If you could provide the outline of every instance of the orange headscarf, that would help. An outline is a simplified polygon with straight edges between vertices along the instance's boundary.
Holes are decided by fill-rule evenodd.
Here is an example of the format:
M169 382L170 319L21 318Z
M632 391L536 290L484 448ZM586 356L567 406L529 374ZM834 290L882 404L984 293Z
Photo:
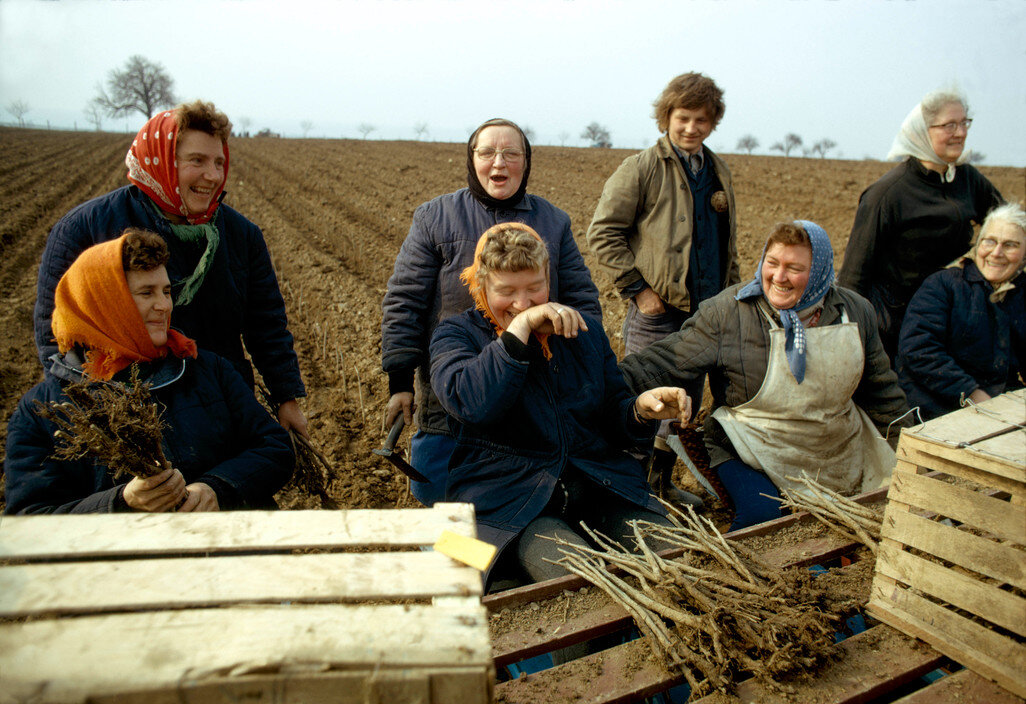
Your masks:
M476 307L494 327L499 335L505 331L489 307L483 281L479 280L478 273L481 263L481 255L485 245L491 235L502 230L515 229L527 232L544 245L544 242L536 231L528 225L516 222L509 222L495 225L484 232L479 239L475 249L474 262L460 273L460 279L468 288ZM539 341L545 360L551 359L552 355L548 342L548 334L533 332L534 337Z
M55 293L55 307L52 319L52 328L61 353L65 353L75 345L86 347L86 363L82 366L90 377L108 381L113 375L137 361L152 361L170 352L178 358L198 356L195 342L174 330L168 329L168 344L160 349L154 346L129 288L122 262L122 251L125 235L116 239L95 245L83 251L59 281Z
M126 156L125 162L128 169L128 179L148 195L159 208L168 214L184 217L193 225L206 223L210 220L220 203L220 197L224 189L228 174L229 154L227 143L222 143L224 159L224 174L225 178L214 193L207 211L199 214L191 214L180 197L176 153L179 129L174 113L167 110L150 119L138 133Z

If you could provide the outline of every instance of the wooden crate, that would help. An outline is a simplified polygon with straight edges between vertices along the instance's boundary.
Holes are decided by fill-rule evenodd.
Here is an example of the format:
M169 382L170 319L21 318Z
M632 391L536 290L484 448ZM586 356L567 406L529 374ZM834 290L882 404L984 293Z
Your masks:
M0 531L0 702L145 702L150 703L211 702L397 702L490 702L494 675L479 571L421 547L433 545L443 530L475 536L473 509L469 504L438 504L432 509L1 517Z
M924 640L946 655L1024 698L1026 693L1026 519L1026 389L1001 395L975 408L965 408L903 432L898 449L898 462L890 487L869 608L875 617L906 633ZM943 473L938 476L923 476L930 469Z

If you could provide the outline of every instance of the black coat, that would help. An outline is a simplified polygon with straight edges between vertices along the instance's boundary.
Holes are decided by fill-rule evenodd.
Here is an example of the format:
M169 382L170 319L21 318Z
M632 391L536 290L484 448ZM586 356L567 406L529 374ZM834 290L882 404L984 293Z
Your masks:
M1017 377L1026 373L1026 273L1020 273L1013 281L1015 286L1000 303L992 303L989 298L994 289L971 261L963 266L945 269L928 277L909 305L901 331L897 367L900 383L912 407L919 406L924 420L958 409L961 395L969 396L977 388L993 396L1022 386Z
M228 359L252 388L254 381L253 370L243 351L243 342L276 403L306 396L278 282L260 229L236 211L222 203L213 222L220 232L220 243L204 282L189 305L175 305L170 324L197 342L198 346ZM126 186L79 205L59 220L50 232L39 269L34 319L35 342L45 368L56 350L51 327L55 289L60 278L83 250L98 243L118 238L128 226L155 231L165 239L171 254L166 268L177 295L177 283L193 274L204 246L180 241L172 232L166 219L158 214L149 198L135 186Z
M295 459L285 430L270 417L241 377L225 359L201 350L197 359L182 360L172 359L155 366L149 379L153 384L152 395L162 408L166 428L163 434L164 453L171 464L183 474L187 483L204 482L216 492L220 508L275 508L273 496L291 477ZM6 514L49 513L92 513L128 510L118 498L130 476L114 481L108 469L92 459L65 461L53 459L55 424L38 416L33 403L67 400L62 388L70 381L81 379L81 370L59 359L53 363L50 374L23 397L9 422L5 463Z

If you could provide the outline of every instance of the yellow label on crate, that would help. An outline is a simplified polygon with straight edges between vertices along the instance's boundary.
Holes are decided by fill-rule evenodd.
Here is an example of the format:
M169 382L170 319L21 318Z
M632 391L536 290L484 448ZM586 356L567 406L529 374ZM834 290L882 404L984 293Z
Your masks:
M496 547L489 543L476 539L457 534L451 531L444 530L433 547L434 550L470 566L482 571L486 570L496 553Z

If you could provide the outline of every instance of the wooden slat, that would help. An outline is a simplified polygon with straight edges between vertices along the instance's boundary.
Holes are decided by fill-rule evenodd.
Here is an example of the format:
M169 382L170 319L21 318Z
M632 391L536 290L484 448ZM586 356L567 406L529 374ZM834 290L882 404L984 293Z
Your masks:
M902 472L893 474L889 495L889 500L903 503L938 514L994 534L1004 539L1013 541L1021 545L1026 544L1026 507L1014 505L1009 502L958 486L948 484L924 475L916 475Z
M913 429L903 429L902 440L907 438L922 439L932 443L943 443L955 448L962 443L980 442L980 438L1026 423L1026 393L1022 390L1016 390L991 399L975 408L964 408L941 416Z
M945 436L932 433L930 437L911 435L903 436L901 440L907 447L935 456L973 466L979 469L1019 482L1026 481L1026 471L1022 468L1026 460L1026 450L1022 449L1020 439L1026 438L1023 430L1017 430L1008 435L1007 439L994 442L986 441L966 447L959 447L955 439L950 440ZM997 448L995 452L985 448Z
M372 547L416 547L433 545L443 529L476 538L472 504L441 503L430 509L322 511L255 511L214 513L166 514L129 513L88 516L0 516L0 559L43 559L77 557L184 554L221 552L284 551L294 549Z
M906 447L899 448L899 453L909 462L921 467L927 467L938 472L970 480L984 487L990 487L1006 492L1012 496L1022 499L1026 499L1026 485L1022 480L1012 479L971 466L964 463L966 457L961 455L958 461L923 452L913 447Z
M894 704L949 704L953 702L960 704L1022 704L1023 700L994 683L967 669L963 669L950 675L943 677L924 688L895 701Z
M885 575L877 573L873 583L868 609L873 616L903 632L927 641L938 650L960 663L996 681L1019 696L1026 696L1026 646L917 595Z
M881 529L881 536L923 551L946 561L951 562L999 581L1026 590L1026 560L1022 551L1011 546L946 525L906 511L891 510L897 504L890 504Z
M312 602L413 599L482 594L480 573L437 552L410 552L237 556L142 560L41 563L0 566L0 617L211 606L283 601Z
M0 624L0 664L6 701L30 700L39 704L82 699L88 694L111 696L120 691L170 690L252 674L281 673L283 682L335 667L351 669L491 666L484 609L458 610L416 605L354 606L294 606L286 607L258 606L83 617Z
M918 556L904 551L887 541L881 544L877 556L876 571L959 608L972 613L992 623L1026 637L1026 600L1016 595Z

